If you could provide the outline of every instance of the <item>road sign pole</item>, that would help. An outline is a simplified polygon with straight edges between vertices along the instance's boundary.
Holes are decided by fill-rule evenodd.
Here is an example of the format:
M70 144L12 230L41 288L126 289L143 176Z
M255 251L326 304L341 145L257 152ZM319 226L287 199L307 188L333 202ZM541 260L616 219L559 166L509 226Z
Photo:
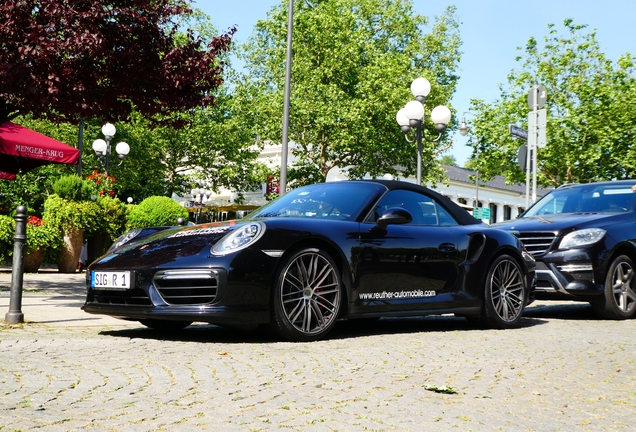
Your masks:
M535 137L533 144L532 153L533 158L532 161L533 178L532 193L532 203L536 202L537 171L537 155L538 133L538 114L539 106L538 108L539 98L539 86L536 86L532 89L535 93L533 110L533 114L535 119L534 125L534 129L532 132Z
M532 201L536 203L537 177L537 167L538 163L537 148L545 146L546 139L545 135L546 111L542 110L547 98L547 92L544 86L539 85L535 85L528 94L528 107L532 110L528 115L528 160L532 165ZM526 172L526 209L529 205L530 183L530 168Z

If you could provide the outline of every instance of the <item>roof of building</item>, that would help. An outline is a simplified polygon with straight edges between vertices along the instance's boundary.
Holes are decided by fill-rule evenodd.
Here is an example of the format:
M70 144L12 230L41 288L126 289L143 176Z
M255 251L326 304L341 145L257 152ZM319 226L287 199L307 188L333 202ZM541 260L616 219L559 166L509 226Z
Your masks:
M451 180L469 184L475 182L471 178L476 172L470 169L447 165L442 165L446 171L447 177ZM514 184L516 185L506 184L504 176L498 176L488 181L484 182L480 180L480 186L483 186L525 194L525 184ZM537 195L543 196L552 190L554 188L543 188L537 187Z

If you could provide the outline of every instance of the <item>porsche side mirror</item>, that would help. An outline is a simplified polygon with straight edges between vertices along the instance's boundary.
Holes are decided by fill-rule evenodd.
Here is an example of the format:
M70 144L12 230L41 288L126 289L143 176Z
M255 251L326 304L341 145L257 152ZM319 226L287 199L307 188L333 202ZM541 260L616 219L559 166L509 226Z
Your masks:
M376 224L379 228L385 229L388 225L395 224L405 224L410 223L413 219L412 215L408 211L404 209L399 207L390 208L383 212L381 216L377 219Z

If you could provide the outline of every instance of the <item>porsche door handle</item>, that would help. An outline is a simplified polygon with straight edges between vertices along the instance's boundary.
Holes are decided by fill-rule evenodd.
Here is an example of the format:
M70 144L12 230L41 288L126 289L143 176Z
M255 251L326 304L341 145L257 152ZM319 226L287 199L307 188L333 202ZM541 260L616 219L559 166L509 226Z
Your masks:
M443 243L439 245L438 248L441 252L454 252L456 249L454 244L450 243Z

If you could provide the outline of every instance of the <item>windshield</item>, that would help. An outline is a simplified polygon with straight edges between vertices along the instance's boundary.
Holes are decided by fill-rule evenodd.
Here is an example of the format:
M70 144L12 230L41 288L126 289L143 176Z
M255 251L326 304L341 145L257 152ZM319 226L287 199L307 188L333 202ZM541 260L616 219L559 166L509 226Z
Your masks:
M250 218L260 218L283 217L328 219L347 220L354 220L367 202L382 186L372 183L354 182L333 182L307 186L295 189L249 215Z
M625 212L632 209L636 201L636 185L626 184L588 184L590 185L577 186L554 190L540 200L521 217L526 217L567 213Z

